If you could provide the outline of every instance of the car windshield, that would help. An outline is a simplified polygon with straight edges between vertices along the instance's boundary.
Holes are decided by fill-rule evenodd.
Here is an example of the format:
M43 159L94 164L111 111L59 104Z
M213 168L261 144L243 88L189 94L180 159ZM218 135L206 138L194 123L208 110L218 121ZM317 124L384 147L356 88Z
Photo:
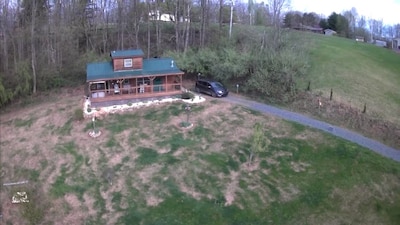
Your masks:
M213 82L211 83L212 87L220 89L223 89L224 88L222 84L218 82Z

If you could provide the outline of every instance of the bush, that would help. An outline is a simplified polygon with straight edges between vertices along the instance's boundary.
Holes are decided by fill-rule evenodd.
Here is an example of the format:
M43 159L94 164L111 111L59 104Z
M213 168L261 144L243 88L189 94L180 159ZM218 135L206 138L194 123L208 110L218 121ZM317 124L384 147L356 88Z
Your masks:
M194 98L194 94L190 92L183 92L181 96L182 99L193 99Z

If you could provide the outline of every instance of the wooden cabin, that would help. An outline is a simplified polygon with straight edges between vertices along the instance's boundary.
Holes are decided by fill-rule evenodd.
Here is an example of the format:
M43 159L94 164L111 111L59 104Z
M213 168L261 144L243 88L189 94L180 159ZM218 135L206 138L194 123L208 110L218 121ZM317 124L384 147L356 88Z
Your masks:
M128 50L112 51L110 55L112 60L108 62L101 62L89 63L86 70L89 95L91 102L98 102L129 99L167 96L181 94L183 72L177 67L172 58L159 58L143 59L144 52L139 49L137 50Z

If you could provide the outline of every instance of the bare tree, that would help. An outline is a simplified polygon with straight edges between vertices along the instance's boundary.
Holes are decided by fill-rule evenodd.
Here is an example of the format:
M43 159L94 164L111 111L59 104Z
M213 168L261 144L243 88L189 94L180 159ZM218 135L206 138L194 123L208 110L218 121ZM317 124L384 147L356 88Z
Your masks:
M2 31L0 31L0 37L4 38L3 39L2 46L3 54L1 58L0 62L3 63L3 67L4 71L8 71L9 67L8 58L8 53L7 55L8 49L8 16L9 1L8 0L4 0L4 2L1 2L0 6L1 18L0 17Z
M33 87L32 92L35 94L37 90L37 83L36 64L36 55L35 36L35 29L37 4L36 0L34 0L32 1L31 10L31 26L30 30L31 40L31 57L32 77L33 84L32 89Z
M188 48L189 44L190 30L191 20L190 22L191 14L192 2L191 0L187 0L186 2L185 0L186 5L185 9L186 8L183 20L185 21L185 37L184 52L186 52Z
M223 12L224 0L219 0L219 17L218 19L220 31L222 30L223 14Z
M254 14L254 4L253 0L249 0L248 2L248 6L249 20L249 24L252 25L254 24L254 18L253 20Z
M269 0L269 5L270 11L272 18L272 24L275 28L279 28L281 24L281 13L283 12L281 11L290 6L289 0Z
M126 19L125 10L126 6L125 5L125 1L121 0L117 0L117 18L118 36L118 45L120 49L124 49L125 47L124 43L125 37L124 35L125 33L126 22L125 17Z
M381 38L383 33L383 22L382 20L370 19L369 18L368 24L369 22L369 27L371 35L371 41L375 38Z
M360 28L365 28L366 26L366 22L367 24L365 16L361 16L358 20L357 22L357 26Z
M146 0L148 20L147 18L147 58L151 57L150 56L150 52L151 44L150 46L151 42L150 44L151 39L150 24L151 24L150 20L151 8L151 4L150 0Z
M282 30L280 29L281 25L281 14L282 10L288 7L289 7L289 0L269 0L269 4L270 12L272 15L272 24L275 30L273 36L273 45L275 48L279 46L279 43L281 38L281 34Z
M400 23L395 25L394 26L394 34L395 32L394 36L397 38L400 38Z
M351 35L349 36L353 36L356 30L357 21L358 15L357 11L355 7L352 7L351 10L345 11L343 12L343 16L347 19L349 26L349 30Z
M128 31L132 30L133 31L135 36L134 41L136 48L139 48L140 44L139 43L139 37L140 25L142 14L141 12L144 11L142 5L141 5L139 0L133 0L132 3L131 5L130 3L130 9L129 18L133 18L132 28L133 29L128 29Z
M200 37L200 47L204 47L205 44L206 30L208 22L208 10L209 12L208 6L209 0L200 0L201 14L201 20Z
M177 0L175 4L174 16L175 18L174 24L175 26L175 46L177 51L179 51L180 47L180 24L179 20L180 12L180 2L181 1Z

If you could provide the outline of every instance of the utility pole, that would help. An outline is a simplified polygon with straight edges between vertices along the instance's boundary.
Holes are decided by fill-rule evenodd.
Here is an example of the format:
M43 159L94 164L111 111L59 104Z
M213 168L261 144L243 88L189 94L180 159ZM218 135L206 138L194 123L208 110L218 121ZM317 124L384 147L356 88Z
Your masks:
M231 37L232 30L233 16L233 10L234 2L235 1L231 0L231 8L230 21L229 36L229 40Z

